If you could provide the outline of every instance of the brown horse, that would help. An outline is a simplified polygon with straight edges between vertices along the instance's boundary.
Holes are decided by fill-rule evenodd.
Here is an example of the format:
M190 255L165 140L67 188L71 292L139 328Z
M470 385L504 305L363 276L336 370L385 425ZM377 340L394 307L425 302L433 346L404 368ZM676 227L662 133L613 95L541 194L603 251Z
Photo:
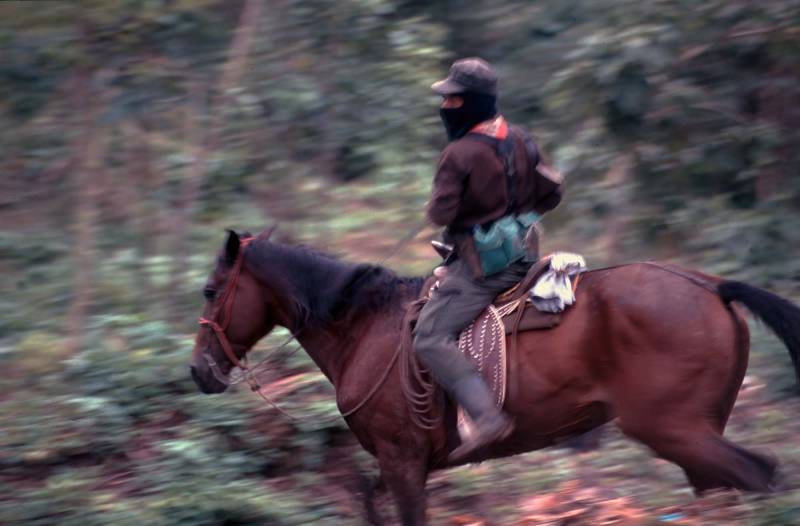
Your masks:
M650 447L658 455L679 465L697 492L722 486L755 491L770 491L776 467L774 460L744 449L721 437L748 364L749 334L745 320L730 302L739 301L767 324L786 344L799 377L798 354L800 347L800 309L784 299L757 288L673 266L638 263L584 273L577 291L578 302L565 313L558 328L519 334L515 393L509 393L504 409L517 420L513 435L477 454L471 461L501 457L543 448L615 419L624 433ZM191 375L203 393L220 393L228 386L224 379L255 343L278 325L288 328L335 387L337 404L362 446L378 459L382 479L393 494L404 525L425 524L425 484L429 471L448 467L445 460L454 443L445 424L428 431L413 425L397 359L405 307L417 298L424 280L401 278L383 267L345 263L307 248L271 242L266 234L253 238L231 232L204 290L207 300L191 363Z

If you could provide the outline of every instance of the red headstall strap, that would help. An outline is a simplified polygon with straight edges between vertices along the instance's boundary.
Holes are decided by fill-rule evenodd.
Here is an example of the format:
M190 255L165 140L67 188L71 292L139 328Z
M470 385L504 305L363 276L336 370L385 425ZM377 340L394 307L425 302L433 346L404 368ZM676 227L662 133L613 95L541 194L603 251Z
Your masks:
M244 257L244 249L253 239L253 237L241 239L238 253L225 290L220 300L219 307L215 312L211 320L201 317L198 322L202 326L207 326L213 330L217 337L222 347L224 352L233 365L238 367L243 370L247 370L247 366L244 360L240 361L234 352L230 343L225 333L231 320L231 313L236 293L237 286L240 275ZM221 322L214 321L221 312L222 318Z

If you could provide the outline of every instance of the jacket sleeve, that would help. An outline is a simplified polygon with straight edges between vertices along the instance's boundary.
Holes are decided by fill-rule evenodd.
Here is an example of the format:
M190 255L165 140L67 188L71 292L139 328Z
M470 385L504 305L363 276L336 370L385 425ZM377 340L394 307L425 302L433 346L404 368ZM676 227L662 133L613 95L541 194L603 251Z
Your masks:
M464 160L460 158L452 148L448 147L442 153L433 182L432 196L427 206L427 218L434 224L441 226L449 226L457 216L467 177L469 173Z

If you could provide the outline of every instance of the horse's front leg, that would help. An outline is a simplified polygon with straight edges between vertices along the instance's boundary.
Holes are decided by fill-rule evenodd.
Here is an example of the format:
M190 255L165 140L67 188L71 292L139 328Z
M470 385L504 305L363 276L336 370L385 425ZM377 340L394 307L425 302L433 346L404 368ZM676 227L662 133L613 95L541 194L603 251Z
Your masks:
M427 448L414 444L383 443L378 447L377 455L382 479L392 494L403 526L419 526L426 524L426 495L425 488L428 472L427 468L428 458Z

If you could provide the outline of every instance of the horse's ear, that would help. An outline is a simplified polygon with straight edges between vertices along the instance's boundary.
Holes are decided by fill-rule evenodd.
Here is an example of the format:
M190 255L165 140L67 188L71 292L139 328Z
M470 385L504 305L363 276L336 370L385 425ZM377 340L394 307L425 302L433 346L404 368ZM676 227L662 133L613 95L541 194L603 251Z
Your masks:
M268 240L277 227L277 223L276 223L259 234L258 237L259 240Z
M226 243L225 250L226 258L229 263L232 263L236 260L240 246L240 240L238 235L235 231L231 230L227 230L228 234L229 234Z

